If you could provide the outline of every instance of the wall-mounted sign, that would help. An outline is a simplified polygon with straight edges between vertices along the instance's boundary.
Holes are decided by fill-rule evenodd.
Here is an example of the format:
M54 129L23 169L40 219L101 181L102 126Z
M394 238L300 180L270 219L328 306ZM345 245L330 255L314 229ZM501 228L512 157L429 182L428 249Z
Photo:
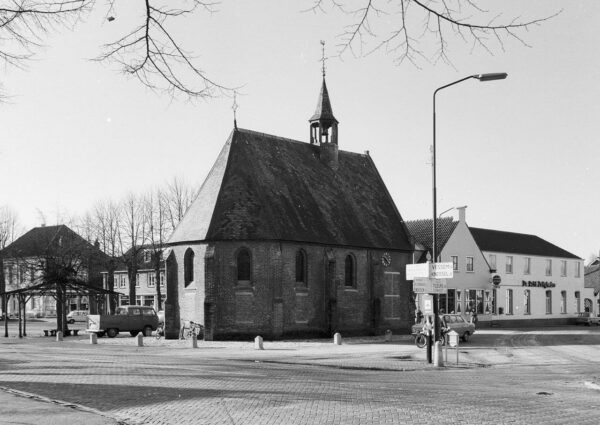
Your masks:
M497 275L494 275L492 278L492 283L496 286L498 286L501 282L501 276Z
M522 286L525 287L534 287L549 288L556 287L556 284L552 282L536 281L526 281L522 280Z

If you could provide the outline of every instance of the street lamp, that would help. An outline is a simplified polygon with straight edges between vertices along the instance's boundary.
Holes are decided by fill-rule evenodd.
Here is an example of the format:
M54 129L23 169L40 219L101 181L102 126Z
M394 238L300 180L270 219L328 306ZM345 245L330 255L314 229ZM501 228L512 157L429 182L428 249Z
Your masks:
M433 263L438 262L437 243L437 200L436 177L436 96L439 91L467 80L473 78L482 82L505 79L508 73L489 73L485 74L479 74L471 75L435 89L433 96L433 136L432 159L433 212L433 224L432 259ZM434 322L434 341L438 341L440 334L440 330L438 324L438 294L434 294L433 304ZM431 343L428 346L428 362L431 358Z

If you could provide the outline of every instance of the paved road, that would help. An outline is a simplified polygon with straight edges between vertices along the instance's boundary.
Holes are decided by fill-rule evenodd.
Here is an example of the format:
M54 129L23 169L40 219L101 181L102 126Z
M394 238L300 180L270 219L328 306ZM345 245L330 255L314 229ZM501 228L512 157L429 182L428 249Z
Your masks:
M95 419L101 423L196 424L397 424L405 423L516 424L597 424L600 399L600 329L570 328L537 331L482 331L460 349L460 364L438 369L425 364L425 350L419 350L405 337L386 344L379 339L354 339L339 347L325 341L265 343L265 351L254 351L252 343L201 342L196 350L186 342L145 339L145 347L137 347L133 338L101 339L98 345L90 345L86 338L68 338L60 344L51 338L0 339L0 387L61 400L91 409L84 413L102 412ZM6 419L6 406L0 406L1 417Z

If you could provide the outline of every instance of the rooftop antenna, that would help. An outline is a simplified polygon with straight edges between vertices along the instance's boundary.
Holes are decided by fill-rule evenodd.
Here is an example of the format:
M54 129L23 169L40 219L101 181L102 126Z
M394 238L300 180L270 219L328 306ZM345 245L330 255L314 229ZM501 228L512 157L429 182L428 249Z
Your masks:
M324 40L320 40L320 42L322 46L322 56L321 60L322 64L322 74L323 78L325 78L326 72L326 66L325 61L326 63L325 50L325 42Z
M234 118L234 127L237 131L237 124L236 113L239 105L237 103L237 93L238 92L234 91L233 103L232 107Z

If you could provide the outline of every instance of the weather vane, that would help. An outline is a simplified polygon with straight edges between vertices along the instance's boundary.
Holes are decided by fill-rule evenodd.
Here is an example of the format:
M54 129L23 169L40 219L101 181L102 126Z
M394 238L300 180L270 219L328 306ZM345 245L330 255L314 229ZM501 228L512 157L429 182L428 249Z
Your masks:
M234 128L237 129L237 124L236 113L239 105L237 103L237 93L238 92L234 91L233 103L232 107L234 118Z
M325 77L326 73L326 68L325 61L326 63L325 50L325 42L324 40L320 40L320 42L322 46L322 60L321 58L322 66L322 72L323 78Z

